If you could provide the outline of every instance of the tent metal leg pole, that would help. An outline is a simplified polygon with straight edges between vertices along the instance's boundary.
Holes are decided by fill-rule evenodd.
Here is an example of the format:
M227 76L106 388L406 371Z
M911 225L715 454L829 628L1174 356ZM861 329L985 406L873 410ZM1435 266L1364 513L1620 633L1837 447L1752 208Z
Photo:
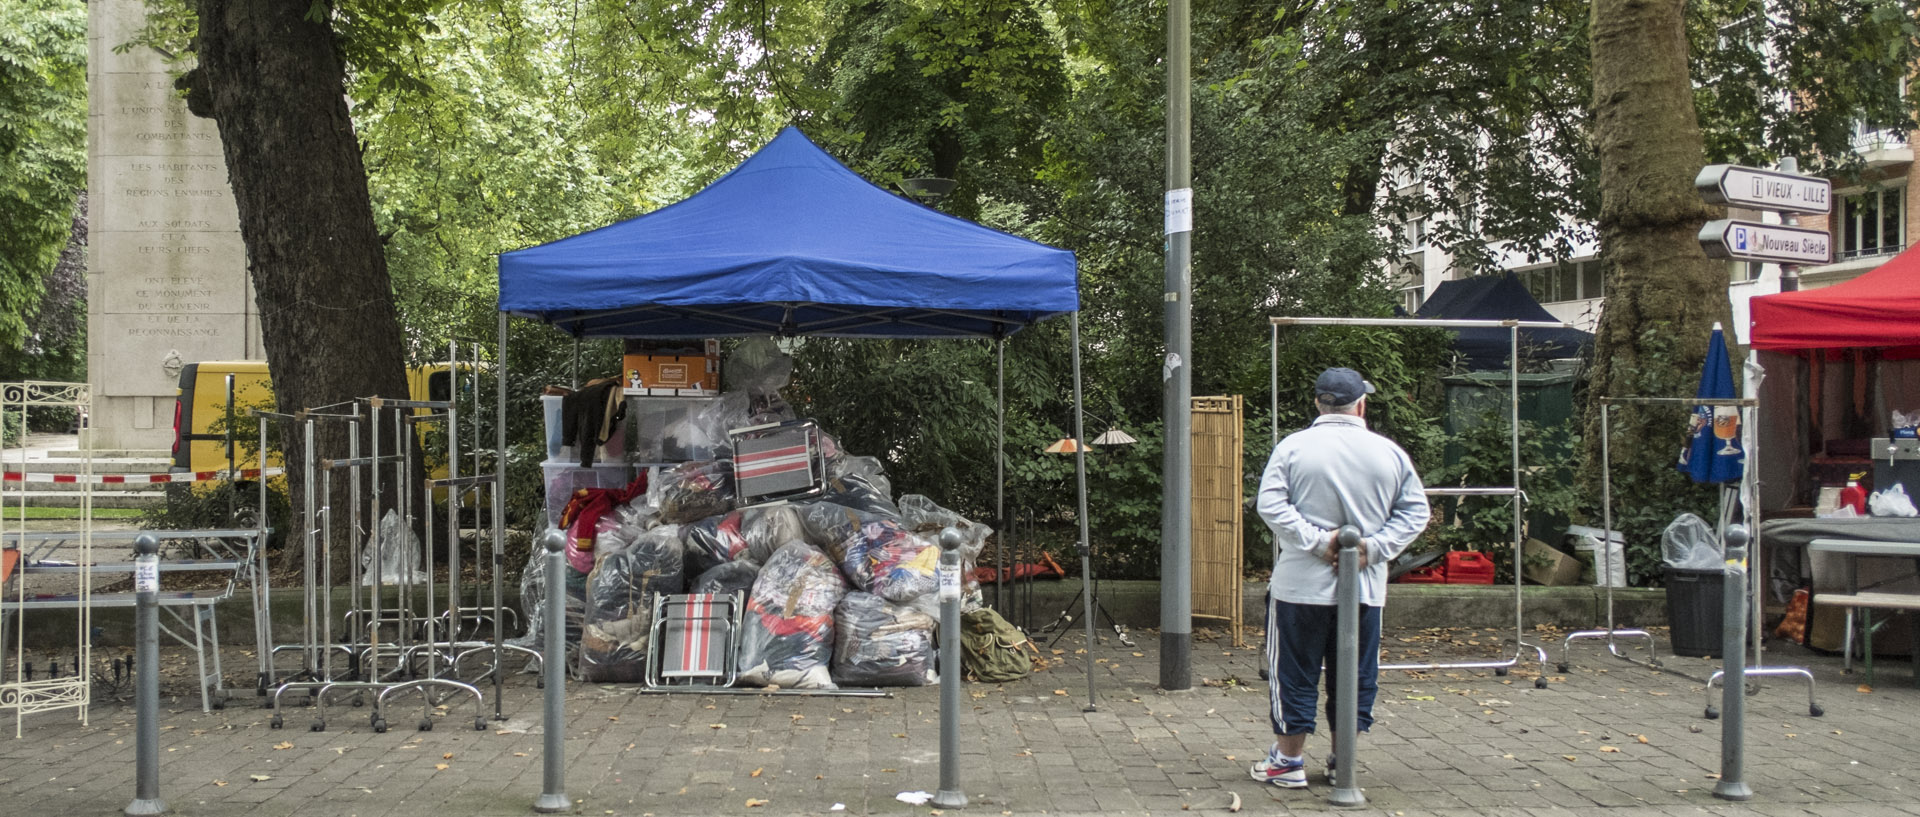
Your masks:
M997 360L996 373L997 419L996 430L996 521L1000 535L995 547L997 568L994 597L996 610L1005 612L1006 594L1008 575L1007 544L1009 527L1005 509L1005 467L1006 463L1005 430L1006 402L1004 379L1005 367L1005 338L996 338L994 342Z
M495 720L503 720L504 648L504 604L502 588L502 575L504 568L504 508L503 501L507 459L506 430L505 420L506 406L508 320L506 313L502 312L498 314L498 349L495 362L496 392L494 479L491 492L493 577L495 673Z
M1086 636L1086 664L1088 688L1088 701L1085 711L1091 712L1096 710L1094 666L1095 637L1094 624L1094 597L1090 589L1092 572L1089 530L1086 475L1085 448L1083 433L1083 407L1079 315L1077 311L1071 315L1072 354L1074 405L1074 451L1077 489L1078 547L1081 558Z

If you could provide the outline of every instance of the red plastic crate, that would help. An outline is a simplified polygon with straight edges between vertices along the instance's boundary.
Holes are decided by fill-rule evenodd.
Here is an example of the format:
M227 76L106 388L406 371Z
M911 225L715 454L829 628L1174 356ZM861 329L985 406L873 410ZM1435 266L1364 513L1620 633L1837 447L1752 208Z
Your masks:
M1493 562L1482 552L1449 552L1446 558L1445 582L1452 584L1475 584L1490 585L1494 583L1495 568Z

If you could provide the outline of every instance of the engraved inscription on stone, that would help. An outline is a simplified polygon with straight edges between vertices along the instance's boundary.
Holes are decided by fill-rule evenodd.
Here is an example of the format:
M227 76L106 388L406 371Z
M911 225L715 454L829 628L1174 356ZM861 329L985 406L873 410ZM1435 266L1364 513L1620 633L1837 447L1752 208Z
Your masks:
M170 441L171 429L140 422L139 407L173 398L181 365L198 361L263 357L237 216L216 124L191 115L173 86L173 70L158 53L142 47L115 52L137 32L145 19L145 0L91 0L89 9L89 372L96 397L93 446L163 449Z

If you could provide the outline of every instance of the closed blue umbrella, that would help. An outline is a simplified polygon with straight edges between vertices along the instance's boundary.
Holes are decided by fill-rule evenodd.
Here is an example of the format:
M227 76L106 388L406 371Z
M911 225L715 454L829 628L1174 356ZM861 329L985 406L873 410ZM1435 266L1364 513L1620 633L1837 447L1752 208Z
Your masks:
M1679 457L1677 468L1699 483L1725 483L1741 480L1744 471L1745 457L1740 444L1740 414L1737 406L1702 406L1695 407L1690 419L1689 438ZM1721 326L1715 323L1696 396L1705 399L1730 399L1738 396L1734 387L1729 355Z

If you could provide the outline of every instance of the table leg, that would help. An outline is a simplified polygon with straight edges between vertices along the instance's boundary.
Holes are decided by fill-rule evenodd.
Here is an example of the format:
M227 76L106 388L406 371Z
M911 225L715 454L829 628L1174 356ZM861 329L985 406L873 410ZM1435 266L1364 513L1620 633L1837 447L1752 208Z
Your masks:
M1873 662L1874 657L1873 638L1874 627L1871 608L1861 608L1863 652L1863 663L1865 684L1870 688L1873 684L1874 679Z

